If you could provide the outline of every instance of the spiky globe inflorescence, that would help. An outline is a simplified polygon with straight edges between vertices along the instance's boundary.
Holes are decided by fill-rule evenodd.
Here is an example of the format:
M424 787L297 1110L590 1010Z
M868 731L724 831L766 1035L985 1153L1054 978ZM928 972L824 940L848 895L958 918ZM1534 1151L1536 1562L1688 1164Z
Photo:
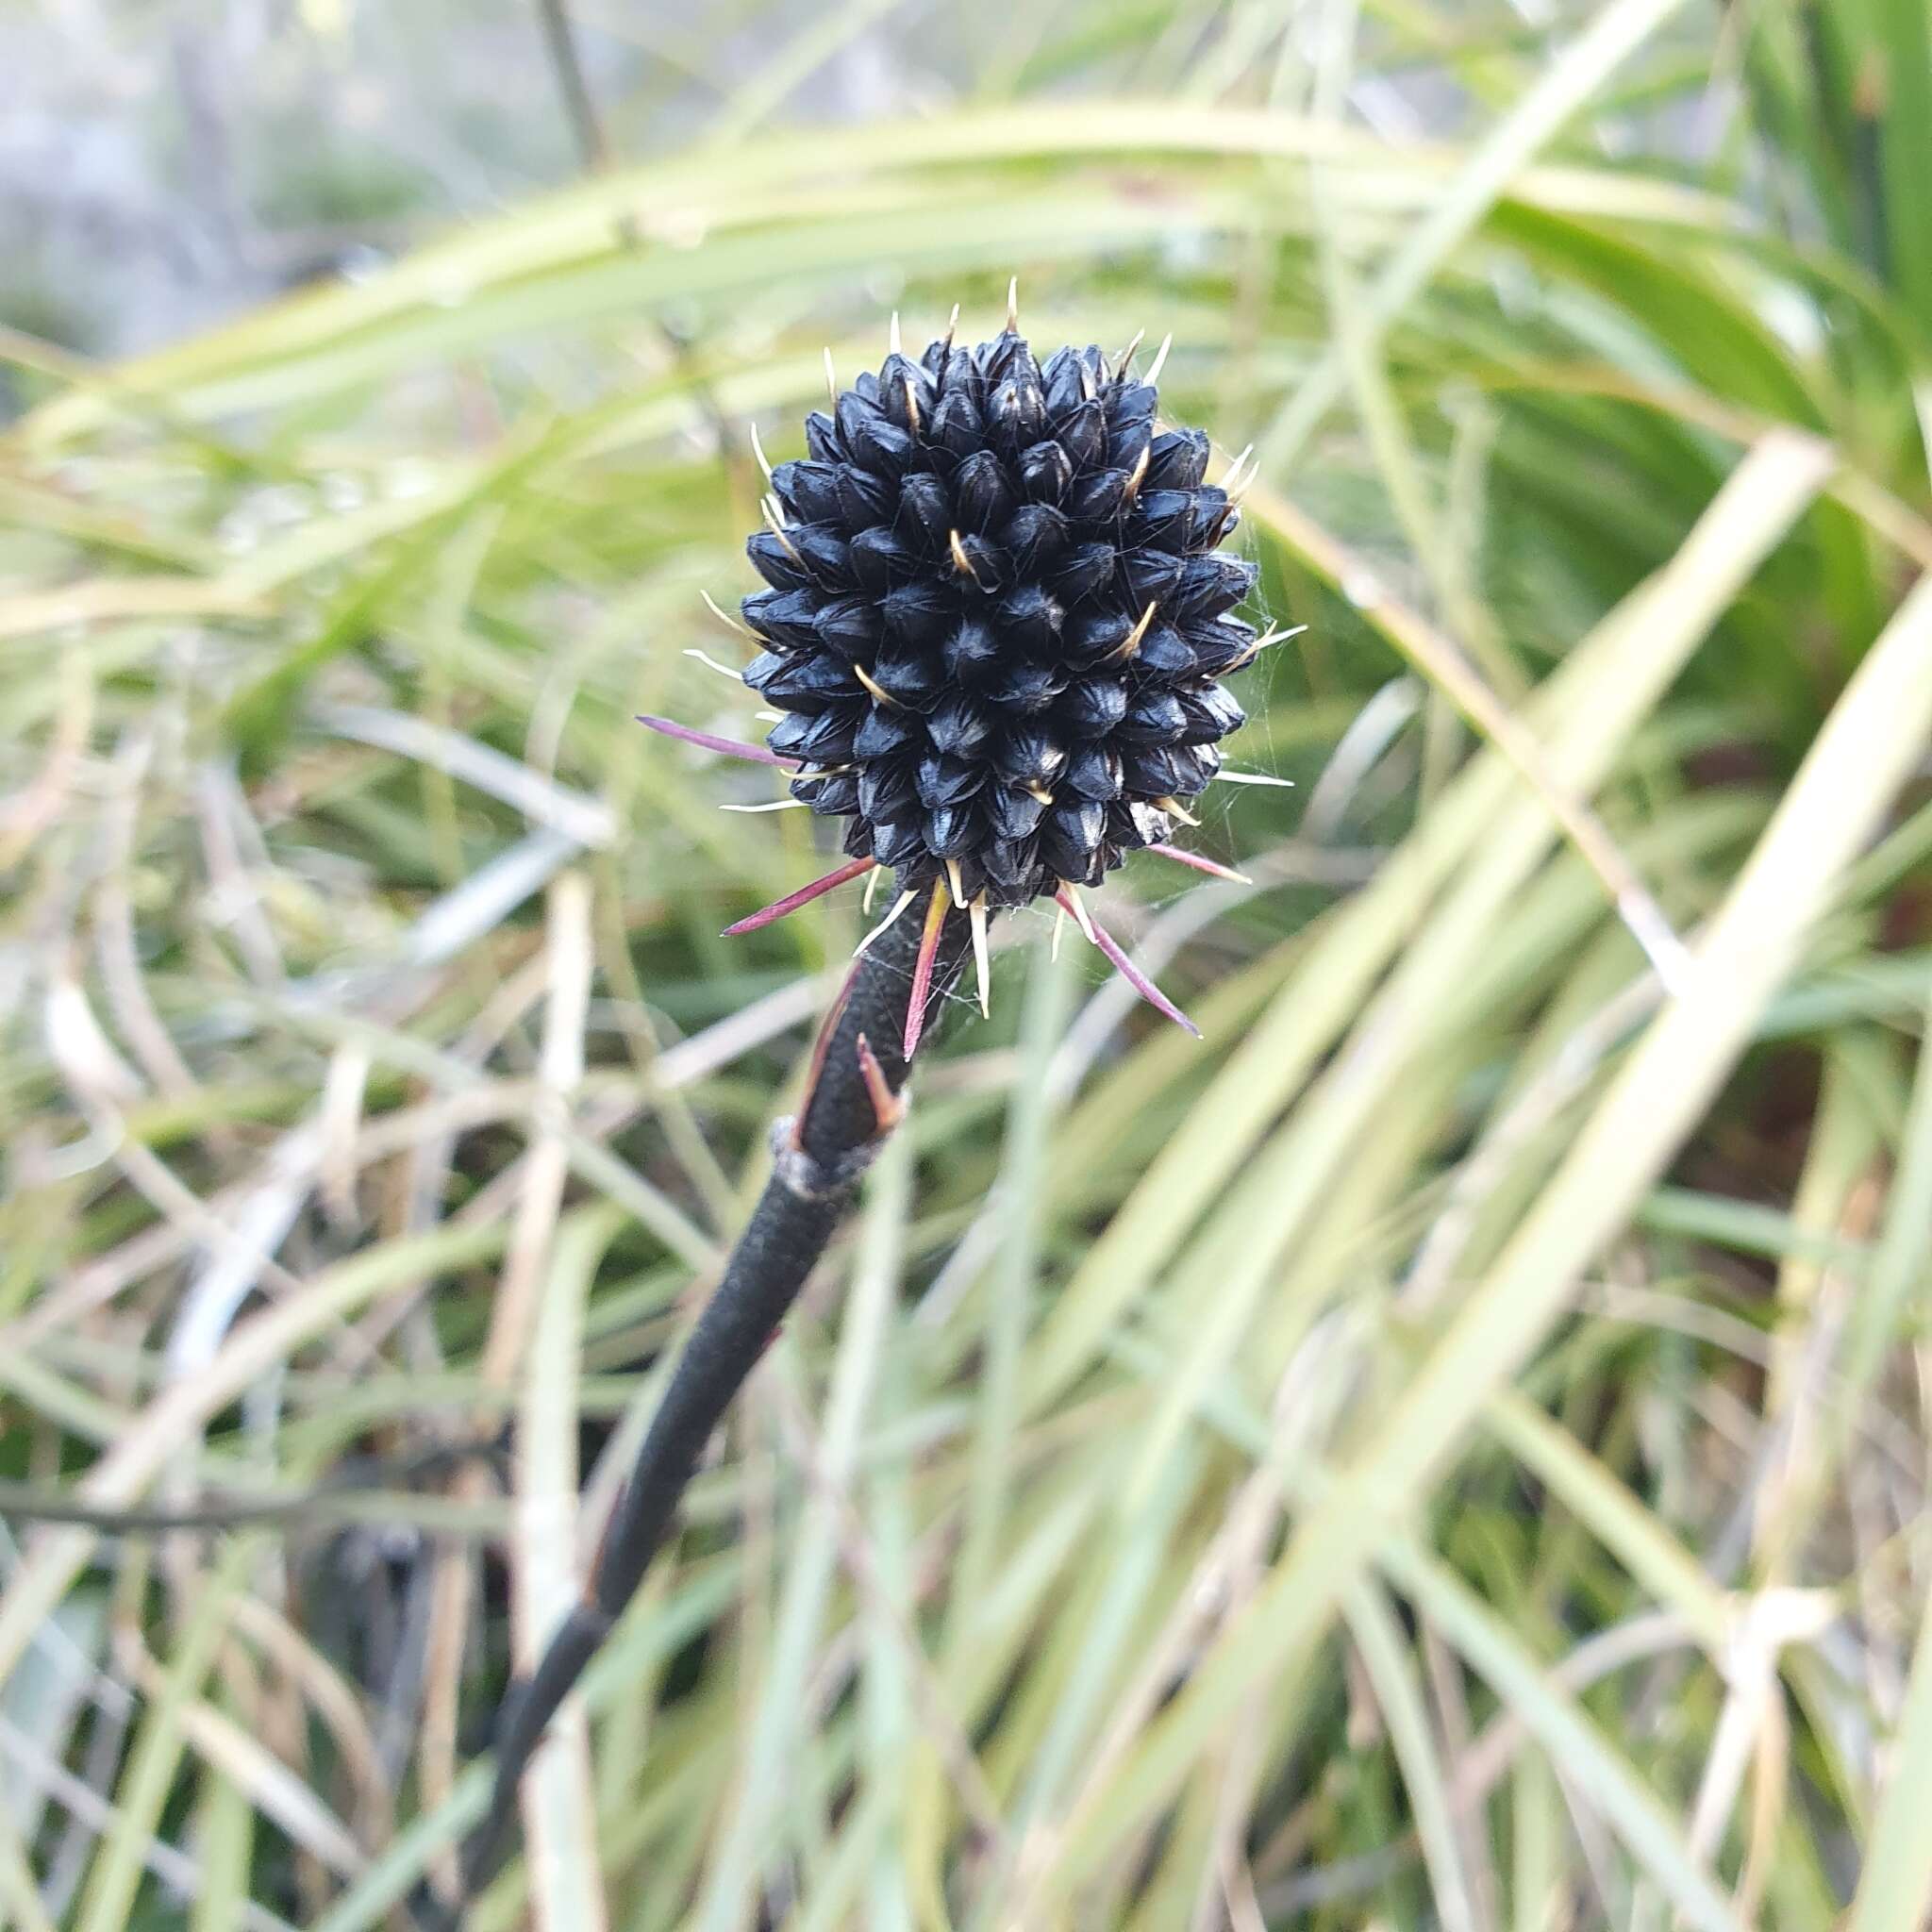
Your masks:
M767 528L749 540L749 557L770 587L743 600L742 613L764 647L742 675L783 718L768 735L771 751L801 767L790 789L820 813L847 817L844 850L895 871L901 891L922 893L948 875L954 894L1008 907L1099 879L1131 850L1167 840L1172 817L1220 771L1219 741L1244 722L1241 707L1216 680L1254 653L1256 631L1229 614L1253 587L1254 566L1218 550L1239 517L1223 490L1203 484L1209 442L1199 430L1155 428L1156 391L1091 348L1062 348L1041 367L1013 328L973 349L935 341L916 363L896 351L805 425L809 456L774 470Z

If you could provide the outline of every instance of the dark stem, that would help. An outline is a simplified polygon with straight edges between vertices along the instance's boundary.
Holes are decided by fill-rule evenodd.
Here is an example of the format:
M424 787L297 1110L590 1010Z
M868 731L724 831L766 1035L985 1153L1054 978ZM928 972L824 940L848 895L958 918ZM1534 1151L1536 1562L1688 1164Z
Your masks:
M607 1531L586 1599L557 1630L531 1677L511 1686L499 1715L496 1771L489 1809L462 1850L460 1901L472 1899L500 1869L510 1848L519 1782L556 1711L635 1592L661 1542L706 1445L728 1406L768 1346L853 1200L862 1174L896 1121L908 1067L901 1046L922 923L908 916L893 923L858 961L821 1033L801 1115L776 1126L774 1171L713 1293L692 1330ZM929 998L941 1000L958 977L972 944L968 919L955 909L941 932Z
M585 172L594 176L608 175L616 161L583 65L580 45L567 0L537 0L546 48ZM660 314L651 318L672 359L717 432L719 449L734 477L743 469L743 430L727 417L708 383L694 365L689 341ZM638 222L629 210L621 210L612 218L616 241L625 249L636 248L641 239Z
M605 173L609 165L609 155L597 111L584 73L573 24L564 0L539 0L539 11L550 58L584 166L591 173Z

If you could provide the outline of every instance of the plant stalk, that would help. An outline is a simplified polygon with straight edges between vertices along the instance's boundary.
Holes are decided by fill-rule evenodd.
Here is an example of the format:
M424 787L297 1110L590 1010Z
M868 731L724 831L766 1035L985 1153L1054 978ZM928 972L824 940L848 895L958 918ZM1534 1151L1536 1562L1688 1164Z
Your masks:
M921 922L908 917L890 924L858 960L821 1032L799 1115L775 1124L774 1169L719 1284L694 1326L608 1527L587 1596L556 1631L531 1676L510 1687L499 1716L496 1772L489 1809L462 1849L458 1911L500 1871L513 1841L519 1783L552 1717L631 1599L663 1541L707 1441L775 1334L854 1199L864 1172L901 1115L900 1095L909 1070L901 1045L922 933ZM968 917L956 908L945 919L933 958L929 999L941 999L958 978L972 945Z

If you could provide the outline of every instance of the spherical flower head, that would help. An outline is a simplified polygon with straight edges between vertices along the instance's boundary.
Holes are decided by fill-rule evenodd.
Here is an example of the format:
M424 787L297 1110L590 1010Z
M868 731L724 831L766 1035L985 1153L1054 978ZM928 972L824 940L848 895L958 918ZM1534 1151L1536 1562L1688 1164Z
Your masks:
M743 600L742 612L763 647L742 675L783 718L768 734L771 752L799 765L791 791L820 813L846 818L845 851L896 872L900 891L925 896L941 876L957 897L1008 907L1099 880L1131 851L1159 841L1220 769L1219 741L1245 720L1217 678L1253 655L1256 631L1230 614L1254 587L1255 566L1219 550L1239 518L1224 491L1204 484L1209 441L1198 429L1156 429L1157 391L1092 348L1060 348L1042 367L1012 327L973 349L938 340L914 362L896 351L805 424L808 456L774 470L765 527L747 543L752 562L770 587Z

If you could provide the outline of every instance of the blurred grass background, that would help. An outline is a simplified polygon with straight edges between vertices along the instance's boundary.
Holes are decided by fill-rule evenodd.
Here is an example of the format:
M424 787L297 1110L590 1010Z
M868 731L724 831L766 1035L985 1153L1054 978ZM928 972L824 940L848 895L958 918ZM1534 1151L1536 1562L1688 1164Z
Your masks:
M746 1392L688 1517L529 1784L530 1854L485 1899L478 1927L1920 1927L1932 1902L1926 1255L1932 1244L1932 28L1920 0L1723 7L1684 0L1067 0L1020 8L580 6L576 24L605 153L584 156L534 8L66 5L9 15L15 160L0 459L0 1110L8 1141L0 1229L0 1918L26 1928L378 1927L475 1816L494 1699L577 1585L674 1343L735 1228L859 917L855 891L730 945L719 926L812 874L814 826L716 809L772 795L767 776L639 732L638 709L747 736L752 702L691 656L742 657L701 598L741 594L758 484L746 431L789 457L824 376L878 361L893 308L912 336L996 328L1012 272L1037 344L1174 335L1163 400L1260 461L1246 522L1269 619L1308 628L1245 676L1240 761L1299 789L1218 791L1195 841L1254 882L1201 885L1143 857L1109 886L1106 915L1207 1029L1196 1046L1021 917L1001 932L991 1023L956 1009L857 1226ZM130 142L144 211L75 225L88 115ZM117 1511L267 1506L227 1530L140 1534ZM203 266L163 287L141 252L150 232ZM509 1423L506 1457L434 1459Z

